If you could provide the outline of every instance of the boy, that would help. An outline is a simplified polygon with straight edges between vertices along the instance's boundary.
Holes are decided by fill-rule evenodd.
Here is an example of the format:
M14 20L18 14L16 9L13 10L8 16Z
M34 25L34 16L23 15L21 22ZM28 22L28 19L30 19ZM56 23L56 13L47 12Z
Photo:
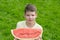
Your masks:
M24 16L26 20L24 21L18 22L17 24L17 28L30 28L37 29L35 28L40 29L42 30L41 32L42 32L40 36L41 37L37 37L39 38L33 40L37 40L42 40L42 37L43 29L42 28L37 22L36 24L36 20L35 22L37 16L36 11L37 10L35 6L30 4L28 4L25 8L25 12ZM26 40L31 40L33 39L23 39ZM13 40L18 40L16 38ZM21 38L20 40L22 40Z

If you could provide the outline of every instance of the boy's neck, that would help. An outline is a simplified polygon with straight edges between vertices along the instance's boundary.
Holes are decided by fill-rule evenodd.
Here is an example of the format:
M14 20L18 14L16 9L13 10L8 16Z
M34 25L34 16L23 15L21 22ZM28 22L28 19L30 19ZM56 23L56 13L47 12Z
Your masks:
M35 25L35 21L29 23L27 20L26 23L27 27L31 28Z

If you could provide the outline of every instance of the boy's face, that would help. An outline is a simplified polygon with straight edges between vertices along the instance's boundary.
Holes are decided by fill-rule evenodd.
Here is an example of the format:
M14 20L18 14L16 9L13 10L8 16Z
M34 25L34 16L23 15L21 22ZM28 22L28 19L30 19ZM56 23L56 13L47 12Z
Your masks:
M30 22L35 21L36 17L36 13L34 12L29 11L25 13L25 17L28 22Z

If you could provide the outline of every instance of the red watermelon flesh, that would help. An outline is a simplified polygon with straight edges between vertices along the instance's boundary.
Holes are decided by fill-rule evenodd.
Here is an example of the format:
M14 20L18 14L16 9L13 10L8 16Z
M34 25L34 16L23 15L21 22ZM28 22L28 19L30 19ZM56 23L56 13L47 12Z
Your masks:
M19 29L15 29L11 30L12 34L15 38L20 38L18 39L23 38L34 38L38 37L41 33L41 30L39 29L29 29L25 28L21 28Z

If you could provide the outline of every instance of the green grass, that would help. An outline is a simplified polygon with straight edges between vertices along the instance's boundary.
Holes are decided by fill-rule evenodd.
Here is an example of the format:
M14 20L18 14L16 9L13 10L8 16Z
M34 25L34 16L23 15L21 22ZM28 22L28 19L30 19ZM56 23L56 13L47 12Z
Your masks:
M38 16L36 20L37 22L38 23L42 26L44 30L43 35L43 40L60 40L60 0L0 0L0 40L13 40L13 36L11 34L11 29L12 29L16 28L16 24L19 20L20 21L24 20L24 16L23 18L24 12L24 8L26 5L26 4L30 3L35 5L36 6L38 10L37 11Z

